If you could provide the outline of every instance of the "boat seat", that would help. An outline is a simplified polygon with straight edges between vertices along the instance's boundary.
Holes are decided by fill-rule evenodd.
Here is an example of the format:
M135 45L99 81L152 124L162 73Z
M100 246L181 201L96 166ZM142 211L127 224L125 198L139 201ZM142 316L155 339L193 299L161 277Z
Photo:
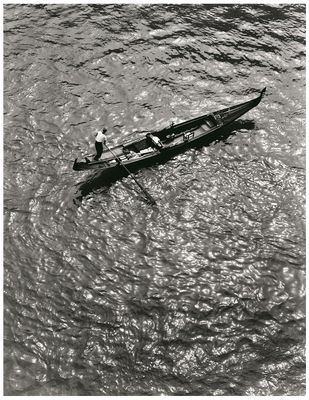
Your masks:
M140 153L142 155L148 154L153 152L154 151L153 147L148 147L148 148L141 150Z
M188 131L190 132L186 132L183 134L183 138L184 142L186 142L190 140L194 137L194 131Z
M210 128L212 128L216 126L217 124L217 122L214 116L213 115L209 115L205 121L206 125Z

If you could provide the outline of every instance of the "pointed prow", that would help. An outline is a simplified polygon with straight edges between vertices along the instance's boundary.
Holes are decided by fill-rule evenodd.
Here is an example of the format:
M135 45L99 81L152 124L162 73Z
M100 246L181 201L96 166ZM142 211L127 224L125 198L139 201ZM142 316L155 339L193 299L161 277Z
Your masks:
M258 97L254 100L253 101L255 102L255 106L259 104L263 97L266 91L266 87L264 88L263 89Z

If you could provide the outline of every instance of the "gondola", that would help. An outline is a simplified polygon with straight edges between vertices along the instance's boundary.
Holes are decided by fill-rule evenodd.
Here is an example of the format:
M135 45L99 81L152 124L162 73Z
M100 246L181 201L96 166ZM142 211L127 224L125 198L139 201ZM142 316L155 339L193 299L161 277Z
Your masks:
M76 158L72 169L76 171L91 170L99 170L113 173L125 166L128 171L133 172L143 167L148 166L191 148L202 144L206 141L212 141L219 137L222 130L228 125L259 104L266 90L264 87L259 96L251 100L198 117L181 123L175 124L161 130L148 133L141 139L128 142L109 149L104 150L100 160L96 161L85 158L85 161L80 161Z

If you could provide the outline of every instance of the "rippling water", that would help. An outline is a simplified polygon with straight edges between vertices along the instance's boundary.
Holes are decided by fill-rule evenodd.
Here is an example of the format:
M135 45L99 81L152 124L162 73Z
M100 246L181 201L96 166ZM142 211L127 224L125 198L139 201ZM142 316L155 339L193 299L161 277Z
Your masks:
M305 394L305 255L304 251L305 153L305 5L170 5L6 5L4 11L4 222L4 390L9 395L292 395ZM106 187L95 174L72 171L74 157L93 150L94 132L104 124L110 130L109 143L115 145L130 137L141 137L143 133L254 97L265 85L268 93L259 106L245 115L226 140L186 152L163 164L139 171L136 176L157 200L158 208L149 207L132 180L125 178Z

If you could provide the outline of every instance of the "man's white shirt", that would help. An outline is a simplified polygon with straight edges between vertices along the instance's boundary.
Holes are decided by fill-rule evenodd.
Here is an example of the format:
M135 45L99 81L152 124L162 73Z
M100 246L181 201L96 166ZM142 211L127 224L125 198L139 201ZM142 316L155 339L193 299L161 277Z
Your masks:
M98 131L96 135L96 141L101 143L105 143L106 141L106 136L102 131Z

